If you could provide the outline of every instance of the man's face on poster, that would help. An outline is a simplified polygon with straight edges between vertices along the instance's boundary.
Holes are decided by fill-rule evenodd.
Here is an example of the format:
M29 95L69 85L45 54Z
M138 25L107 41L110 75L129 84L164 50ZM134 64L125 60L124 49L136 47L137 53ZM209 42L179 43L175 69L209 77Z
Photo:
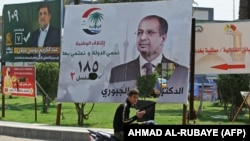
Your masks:
M160 27L159 23L157 19L147 19L140 22L137 33L137 38L136 42L138 51L142 54L148 55L152 55L155 54L160 55L162 51L162 48L164 44L166 37L166 35L160 35Z
M47 8L45 7L46 8L41 8L39 11L39 23L41 28L44 29L47 27L50 21L51 17L50 13L49 13Z

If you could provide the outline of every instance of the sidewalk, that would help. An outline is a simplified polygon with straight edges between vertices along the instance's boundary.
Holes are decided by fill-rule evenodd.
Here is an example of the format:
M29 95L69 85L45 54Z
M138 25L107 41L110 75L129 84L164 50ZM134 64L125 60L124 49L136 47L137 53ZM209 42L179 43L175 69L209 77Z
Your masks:
M3 135L11 136L16 137L23 137L28 138L41 139L55 141L88 141L88 130L86 129L91 129L95 131L102 131L110 133L114 134L113 133L113 129L93 128L77 127L59 126L61 125L56 126L52 126L44 124L36 124L22 123L16 122L0 121L0 134Z

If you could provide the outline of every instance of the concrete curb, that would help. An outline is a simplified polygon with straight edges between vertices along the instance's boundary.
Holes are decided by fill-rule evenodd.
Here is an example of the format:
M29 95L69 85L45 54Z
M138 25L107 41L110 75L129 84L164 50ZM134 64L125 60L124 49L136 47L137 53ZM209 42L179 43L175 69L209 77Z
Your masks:
M76 127L56 126L52 126L44 124L33 124L14 122L0 121L0 134L3 135L11 136L16 137L22 137L27 138L42 139L52 141L87 141L89 140L88 135L88 130L86 129L90 129L96 131L102 131L107 132L113 134L113 129L94 128Z

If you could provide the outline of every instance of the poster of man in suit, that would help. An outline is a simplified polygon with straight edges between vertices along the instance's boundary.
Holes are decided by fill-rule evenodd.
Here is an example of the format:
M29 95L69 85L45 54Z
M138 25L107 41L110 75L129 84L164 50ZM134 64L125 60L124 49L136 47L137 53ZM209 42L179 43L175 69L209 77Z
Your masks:
M104 102L122 102L126 99L128 90L136 89L136 79L145 74L156 71L156 68L160 63L161 67L169 72L168 74L160 74L168 77L167 87L163 93L159 97L159 102L174 102L187 103L190 52L191 38L192 4L192 0L182 1L178 0L176 1L142 2L107 4L86 4L78 6L66 6L64 29L64 35L62 43L61 63L60 67L58 97L58 101L63 102L68 102L72 101L77 102L87 101L91 102L95 101Z
M14 4L10 4L4 5L3 12L3 31L2 38L3 36L3 41L2 59L6 62L42 62L46 61L51 62L59 62L61 41L61 1L53 0L52 1L40 2L34 2Z

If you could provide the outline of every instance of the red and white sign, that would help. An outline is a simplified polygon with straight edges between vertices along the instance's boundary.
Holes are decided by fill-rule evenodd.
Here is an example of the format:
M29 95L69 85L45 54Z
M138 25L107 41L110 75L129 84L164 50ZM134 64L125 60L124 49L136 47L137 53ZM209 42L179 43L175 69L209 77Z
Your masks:
M7 94L20 96L31 97L36 97L36 93L35 76L35 67L23 67L9 66L5 66L4 65L2 74L3 72L2 94Z

